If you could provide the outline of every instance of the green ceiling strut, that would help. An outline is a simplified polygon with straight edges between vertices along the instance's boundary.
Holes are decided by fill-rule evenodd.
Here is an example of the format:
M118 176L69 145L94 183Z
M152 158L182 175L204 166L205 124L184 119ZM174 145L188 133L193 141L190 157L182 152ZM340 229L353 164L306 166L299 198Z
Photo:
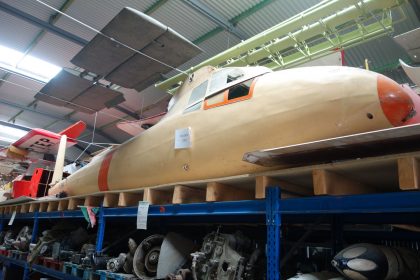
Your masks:
M191 73L204 66L210 65L218 67L260 65L268 67L274 70L291 67L328 54L335 50L357 45L364 41L380 37L392 32L392 19L390 9L400 6L407 0L332 0L321 2L305 11L292 17L241 43L189 69L186 73ZM155 85L164 90L171 90L186 78L186 74L179 74Z

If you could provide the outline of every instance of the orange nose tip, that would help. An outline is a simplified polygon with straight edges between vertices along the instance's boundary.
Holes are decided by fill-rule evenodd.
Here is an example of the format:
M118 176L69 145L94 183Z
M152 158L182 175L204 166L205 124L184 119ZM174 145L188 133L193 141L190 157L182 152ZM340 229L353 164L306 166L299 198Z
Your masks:
M382 75L378 75L377 80L377 89L381 107L385 115L390 123L394 126L401 126L403 125L414 116L416 112L413 100L407 90L391 79L386 77Z

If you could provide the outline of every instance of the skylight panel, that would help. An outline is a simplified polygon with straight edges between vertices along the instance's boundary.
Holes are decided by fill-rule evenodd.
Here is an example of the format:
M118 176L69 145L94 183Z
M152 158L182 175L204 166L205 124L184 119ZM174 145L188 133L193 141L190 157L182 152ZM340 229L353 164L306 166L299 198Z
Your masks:
M14 73L17 73L28 77L45 83L52 79L62 68L43 60L30 55L26 55L23 53L0 45L0 67L1 67Z
M28 55L19 63L17 68L28 72L44 78L50 79L60 72L61 68L38 58L31 56Z
M5 47L0 45L0 62L1 62L7 65L15 67L16 65L23 56L24 54L18 51Z

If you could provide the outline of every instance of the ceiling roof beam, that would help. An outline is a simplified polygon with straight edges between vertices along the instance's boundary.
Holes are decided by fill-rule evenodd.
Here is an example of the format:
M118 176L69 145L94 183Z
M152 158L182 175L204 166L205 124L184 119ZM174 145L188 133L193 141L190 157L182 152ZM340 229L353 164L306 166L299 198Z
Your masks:
M0 10L26 21L30 23L46 30L65 39L82 46L87 45L88 41L75 35L60 28L48 22L46 22L35 17L16 8L5 3L0 1Z
M167 2L169 0L159 0L157 1L144 11L144 13L149 15L155 11Z
M185 3L192 8L208 18L209 19L224 29L237 37L242 40L244 40L248 37L244 33L234 26L230 21L226 19L221 15L204 4L198 0L184 0L184 4Z
M17 104L3 99L0 99L0 104L2 104L19 109L30 112L36 113L56 120L65 122L70 123L73 121L72 119L59 116L41 111L37 110ZM96 128L95 133L100 135L111 141L113 143L118 143L120 142ZM93 126L87 125L88 130L94 130Z
M233 18L228 21L234 26L240 21L255 13L274 1L275 0L262 0L262 1L255 5L249 8ZM219 26L208 32L199 37L192 42L195 44L199 44L214 36L224 30L224 29Z

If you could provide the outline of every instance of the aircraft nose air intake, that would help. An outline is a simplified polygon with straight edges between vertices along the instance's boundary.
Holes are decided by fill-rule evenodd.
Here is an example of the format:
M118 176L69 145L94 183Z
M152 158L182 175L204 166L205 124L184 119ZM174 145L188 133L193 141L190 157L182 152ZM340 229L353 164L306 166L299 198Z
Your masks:
M415 109L415 105L410 95L407 90L394 81L382 75L378 75L377 80L377 89L380 102L382 110L390 123L394 126L399 126L404 125L408 121L415 116L416 112Z

